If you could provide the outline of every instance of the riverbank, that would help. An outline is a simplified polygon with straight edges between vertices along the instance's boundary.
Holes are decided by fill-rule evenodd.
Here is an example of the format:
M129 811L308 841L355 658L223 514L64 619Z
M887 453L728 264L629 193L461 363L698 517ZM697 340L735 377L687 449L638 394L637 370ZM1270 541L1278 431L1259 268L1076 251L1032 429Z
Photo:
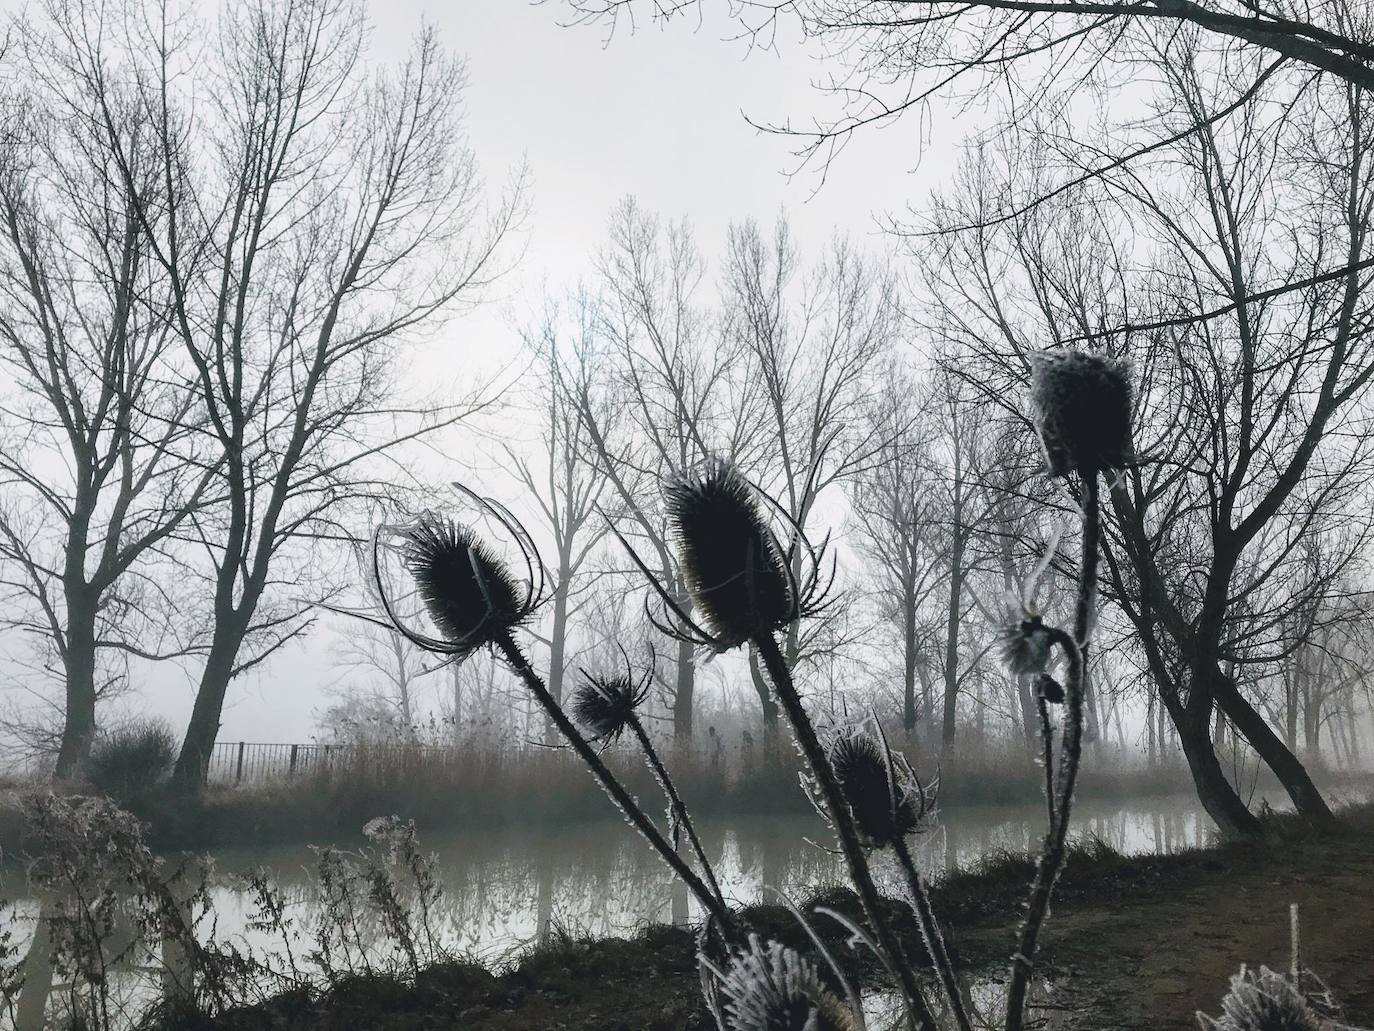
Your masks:
M605 795L571 754L543 749L517 754L475 751L456 760L437 757L433 749L387 750L354 752L334 767L278 781L213 787L193 802L155 786L116 801L147 823L150 842L159 852L213 850L254 842L257 846L358 844L362 825L377 815L393 814L416 823L428 837L448 831L583 824L614 817ZM699 820L809 813L810 805L799 786L795 757L740 769L689 752L671 758L675 780L690 810ZM939 801L947 809L1041 803L1040 771L1028 753L1009 751L953 759L940 770ZM1147 765L1137 753L1102 749L1089 755L1077 792L1080 800L1136 801L1191 795L1194 786L1182 763ZM45 784L16 782L0 789L0 856L23 852L23 823L18 801L24 792L48 790ZM659 792L641 757L621 748L607 753L608 763L633 795L648 799ZM1316 771L1321 784L1339 797L1359 797L1371 787L1371 775ZM1285 796L1278 784L1261 779L1253 788L1279 803Z
M1374 806L1345 810L1346 831L1338 835L1317 836L1291 819L1270 819L1268 841L1130 859L1093 843L1074 850L1066 867L1043 943L1041 972L1051 987L1034 1014L1059 1031L1163 1031L1196 1027L1196 1010L1216 1012L1229 978L1243 964L1288 967L1288 906L1296 901L1303 912L1303 962L1327 982L1353 1025L1374 1021ZM366 1026L388 1031L459 1028L480 1031L702 1031L710 1026L701 1007L692 936L683 929L655 926L627 939L586 940L559 936L525 953L501 974L457 962L430 968L409 984L382 978L350 979L317 996L299 992L216 1020L178 1025L216 1031L287 1027L322 1031ZM1031 867L1030 857L1004 854L985 857L976 867L947 875L934 886L935 904L960 967L989 989L1004 970ZM788 913L776 907L752 907L741 912L763 934L803 947L803 936ZM905 944L915 956L921 951L906 907L894 902L890 911L903 922ZM853 898L832 889L806 901L854 912ZM816 924L844 952L832 924L817 917ZM873 983L872 968L859 970Z

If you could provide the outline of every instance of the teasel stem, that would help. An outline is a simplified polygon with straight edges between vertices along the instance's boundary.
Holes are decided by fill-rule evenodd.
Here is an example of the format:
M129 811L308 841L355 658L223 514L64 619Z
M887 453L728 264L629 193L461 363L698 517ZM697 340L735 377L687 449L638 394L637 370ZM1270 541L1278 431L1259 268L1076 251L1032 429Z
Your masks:
M938 1025L923 995L912 968L905 958L899 942L881 911L881 902L835 771L803 706L779 647L770 634L759 634L753 640L801 749L816 780L840 843L850 876L878 945L887 954L884 958L897 977L906 1002L915 1012L922 1031L938 1031Z
M725 901L711 865L700 842L688 812L677 791L674 783L637 715L632 714L628 722L646 757L646 761L667 798L676 820L684 829L700 865L704 876L721 908L725 910Z
M1096 591L1100 529L1100 513L1097 475L1095 471L1082 473L1081 553L1073 639L1055 628L1055 640L1067 653L1069 662L1065 688L1066 715L1057 780L1057 803L1036 868L1026 918L1012 965L1005 1024L1006 1031L1021 1031L1038 938L1048 910L1053 888L1064 865L1072 799L1082 752L1083 692L1087 653L1087 641Z
M660 855L663 860L698 899L706 910L727 929L733 929L734 922L727 908L705 885L664 838L658 829L605 764L596 750L576 728L553 697L507 629L497 636L494 643L510 666L525 683L578 756L590 769L624 815Z
M927 950L949 1003L959 1031L972 1031L972 1025L964 1001L960 985L949 957L941 931L931 903L928 890L904 838L898 837L891 842L891 847L906 875L909 891Z
M1056 817L1053 738L1047 701L1037 694L1036 702L1041 733L1042 751L1042 764L1044 769L1045 783L1044 787L1047 810L1047 826L1054 826Z

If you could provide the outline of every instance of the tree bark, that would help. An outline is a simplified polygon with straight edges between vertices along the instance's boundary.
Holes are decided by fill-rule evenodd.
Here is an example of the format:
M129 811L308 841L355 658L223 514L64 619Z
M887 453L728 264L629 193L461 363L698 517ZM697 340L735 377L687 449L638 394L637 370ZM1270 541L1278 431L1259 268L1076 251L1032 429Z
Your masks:
M951 749L955 738L958 692L959 635L963 577L962 563L964 544L962 530L959 524L961 513L956 507L954 546L952 550L950 572L949 609L946 632L943 713L941 737L942 750Z
M675 742L679 745L690 744L693 734L694 684L695 676L694 647L690 642L680 641L677 648L675 691L673 701L673 726Z
M1244 699L1232 678L1227 677L1214 667L1214 692L1218 703L1238 732L1242 734L1278 778L1292 800L1298 813L1315 826L1326 828L1336 826L1338 822L1303 765L1274 732L1262 715Z
M95 642L95 614L92 607L79 598L74 604L69 593L66 650L64 658L65 686L65 708L63 729L55 771L56 780L67 780L76 776L89 753L96 729Z
M1198 719L1175 702L1166 700L1200 801L1225 838L1257 838L1261 832L1259 820L1246 806L1226 777L1212 746L1209 723L1210 710Z
M568 563L564 559L560 564L559 581L553 597L553 616L550 634L550 657L547 687L555 702L561 705L563 701L563 685L565 666L569 574L567 568ZM545 743L552 746L559 743L560 737L554 722L546 714L545 721Z
M226 644L223 638L214 642L203 670L193 709L173 773L173 787L185 796L198 796L204 788L208 765L220 728L223 704L233 674L234 660L240 635L234 635L232 645Z

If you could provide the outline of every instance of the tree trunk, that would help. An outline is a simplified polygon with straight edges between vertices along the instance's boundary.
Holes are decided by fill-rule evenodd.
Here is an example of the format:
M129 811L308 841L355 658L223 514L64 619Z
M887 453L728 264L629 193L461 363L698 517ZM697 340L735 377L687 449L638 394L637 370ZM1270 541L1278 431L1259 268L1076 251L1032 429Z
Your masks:
M559 585L555 590L553 600L553 616L550 634L550 656L547 686L555 701L561 706L563 701L563 684L565 669L565 657L568 601L567 586L569 575L565 569L560 569ZM545 715L545 742L552 746L560 743L559 733L551 718Z
M1248 809L1226 777L1213 748L1209 733L1209 722L1205 713L1199 721L1176 705L1170 707L1183 752L1193 778L1200 802L1225 838L1257 838L1261 832L1259 820Z
M1154 692L1149 692L1147 698L1147 717L1146 721L1147 733L1147 754L1148 764L1151 768L1155 767L1157 762L1156 745L1156 700Z
M66 649L64 669L66 677L64 723L55 772L56 780L67 780L77 775L90 750L96 729L95 709L96 699L95 676L95 614L93 608L80 600L74 605L69 594Z
M1083 675L1083 701L1085 714L1087 718L1083 742L1092 745L1099 745L1101 736L1101 724L1097 704L1097 697L1095 689L1095 681L1090 664L1085 664Z
M952 748L956 733L956 721L958 694L958 672L960 613L962 597L962 560L964 543L956 509L955 539L951 560L945 652L943 715L941 736L942 752Z
M917 672L916 607L912 598L908 596L903 603L903 728L906 739L911 742L917 725L916 690Z
M1028 676L1012 674L1013 685L1020 711L1022 736L1028 747L1035 754L1038 736L1037 716Z
M673 701L673 726L675 742L679 745L686 745L690 743L693 735L694 683L694 647L690 642L680 641L677 646L676 677L675 691Z
M1214 691L1217 701L1232 724L1276 775L1292 800L1298 813L1311 823L1321 827L1334 827L1338 822L1302 764L1275 733L1264 718L1241 695L1234 681L1213 667Z
M921 713L919 719L919 724L927 729L927 733L922 736L928 738L928 730L932 727L934 711L933 686L930 676L928 660L924 654L918 652L916 659L916 669L921 687Z
M239 636L225 633L235 642L232 648L222 640L214 643L206 660L192 712L173 774L173 784L179 793L189 796L198 795L204 787L209 760L220 728L223 704L232 675Z

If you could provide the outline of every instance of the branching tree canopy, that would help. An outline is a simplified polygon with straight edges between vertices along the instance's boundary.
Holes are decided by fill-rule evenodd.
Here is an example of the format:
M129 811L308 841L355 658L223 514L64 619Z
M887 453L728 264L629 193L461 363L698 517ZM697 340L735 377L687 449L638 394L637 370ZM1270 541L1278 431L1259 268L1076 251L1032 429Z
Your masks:
M396 360L402 349L472 299L504 266L507 241L522 212L520 180L490 204L461 128L463 69L426 30L394 70L369 66L362 6L349 0L231 4L212 22L154 3L51 0L24 29L19 73L54 93L78 95L87 126L79 147L52 156L46 174L83 179L118 202L114 212L139 242L137 318L175 364L189 390L159 418L174 429L181 464L205 479L204 506L181 506L174 527L180 553L212 602L198 626L205 661L175 777L188 790L200 785L230 680L269 656L307 624L314 604L331 593L312 542L349 537L342 521L350 508L408 481L404 465L392 461L399 449L465 417L486 402L479 390L462 400L405 397Z
M1347 566L1368 540L1368 483L1371 442L1364 392L1374 368L1368 337L1367 244L1374 192L1369 160L1369 101L1362 90L1336 81L1266 82L1226 119L1217 123L1206 83L1223 73L1232 81L1263 76L1262 62L1242 49L1202 56L1194 39L1182 34L1158 39L1155 119L1175 144L1097 181L1093 189L990 225L978 217L989 197L1037 195L1038 171L1021 153L1013 164L974 154L960 186L935 207L930 227L960 226L923 255L930 277L933 331L964 352L969 380L984 387L991 406L1023 377L1029 351L1084 337L1134 359L1138 386L1138 459L1112 494L1113 517L1105 546L1108 594L1133 625L1161 699L1175 723L1205 806L1225 831L1251 833L1256 825L1218 766L1208 730L1215 705L1281 779L1301 813L1323 822L1330 814L1304 768L1243 692L1235 667L1281 660L1286 647L1273 631ZM1318 578L1303 573L1303 544L1340 527L1341 544ZM1347 270L1339 278L1312 278L1332 258ZM1121 333L1122 312L1151 329ZM1093 161L1092 145L1084 145L1081 163Z
M182 603L164 572L172 539L215 493L216 458L201 438L205 413L169 322L174 305L173 284L155 256L156 234L166 230L166 217L155 202L163 173L156 134L143 115L137 91L127 81L97 83L101 70L79 43L82 23L64 21L49 32L23 31L1 83L0 108L13 115L0 142L0 365L0 559L0 624L39 643L37 669L60 683L58 776L70 776L88 749L96 729L96 700L124 681L128 657L163 658L186 655L192 649L177 617Z

